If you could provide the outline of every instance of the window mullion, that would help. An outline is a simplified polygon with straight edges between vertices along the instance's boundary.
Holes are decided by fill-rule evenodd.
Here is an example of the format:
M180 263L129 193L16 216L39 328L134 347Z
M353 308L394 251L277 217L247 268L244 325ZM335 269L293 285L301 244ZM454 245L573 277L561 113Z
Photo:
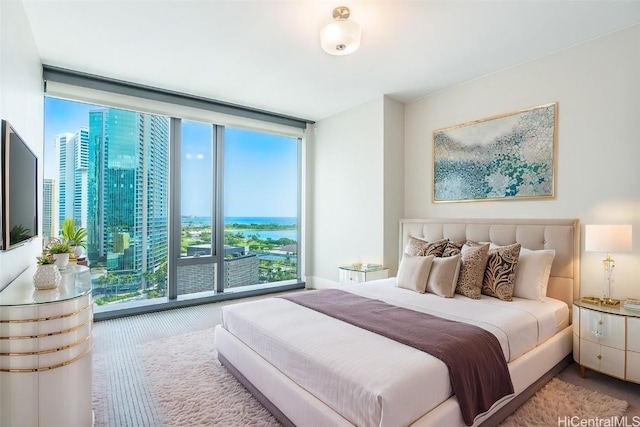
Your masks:
M167 277L168 283L167 287L168 297L171 301L177 299L178 291L178 260L181 255L181 234L182 230L181 221L181 170L182 132L182 120L177 118L171 118L170 131L170 161L169 159L170 178L169 205L170 233L168 256Z
M212 197L215 222L215 240L214 247L216 259L216 291L220 293L224 292L224 260L225 256L224 249L224 167L224 126L218 125L214 125L213 140L213 148L214 158L212 162L214 170L213 177L213 193Z

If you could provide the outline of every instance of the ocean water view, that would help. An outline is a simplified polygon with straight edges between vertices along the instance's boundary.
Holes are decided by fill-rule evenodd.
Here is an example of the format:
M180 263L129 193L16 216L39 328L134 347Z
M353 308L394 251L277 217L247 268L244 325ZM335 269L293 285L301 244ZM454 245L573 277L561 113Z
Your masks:
M239 233L246 237L253 235L257 235L259 239L263 240L270 239L277 240L281 238L285 238L297 241L297 230L227 230L235 233Z
M252 224L275 224L281 226L294 226L297 228L297 217L224 217L225 226L231 224L238 224L250 226ZM255 234L261 239L270 239L277 240L281 238L286 238L297 241L297 229L273 230L245 228L247 229L228 229L225 227L225 231L230 231L234 233L239 233L246 237ZM193 226L208 226L211 222L211 217L181 217L182 226L192 225Z
M297 217L225 217L224 220L225 224L270 224L272 223L278 225L290 225L297 226Z

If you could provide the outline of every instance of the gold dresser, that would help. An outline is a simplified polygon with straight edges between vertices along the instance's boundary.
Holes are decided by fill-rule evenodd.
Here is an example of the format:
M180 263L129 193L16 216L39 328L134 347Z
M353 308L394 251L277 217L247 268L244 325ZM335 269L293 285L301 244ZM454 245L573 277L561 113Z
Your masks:
M62 426L67 427L90 427L93 423L92 401L91 362L93 307L90 271L87 267L73 265L60 270L62 278L59 288L52 290L35 290L32 281L35 267L25 271L0 292L0 427Z

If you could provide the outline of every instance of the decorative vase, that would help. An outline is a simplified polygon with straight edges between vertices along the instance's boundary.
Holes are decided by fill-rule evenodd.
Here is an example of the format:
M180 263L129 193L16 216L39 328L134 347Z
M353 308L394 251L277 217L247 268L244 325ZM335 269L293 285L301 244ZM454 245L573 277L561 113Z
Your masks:
M60 253L58 254L53 254L53 255L56 260L56 265L61 268L67 266L69 262L69 253Z
M73 253L75 258L77 259L85 257L85 249L81 246L74 246L72 247L72 251Z
M36 289L39 290L54 289L58 287L60 283L61 279L61 275L58 268L57 264L44 264L38 266L35 273L33 277L33 282Z

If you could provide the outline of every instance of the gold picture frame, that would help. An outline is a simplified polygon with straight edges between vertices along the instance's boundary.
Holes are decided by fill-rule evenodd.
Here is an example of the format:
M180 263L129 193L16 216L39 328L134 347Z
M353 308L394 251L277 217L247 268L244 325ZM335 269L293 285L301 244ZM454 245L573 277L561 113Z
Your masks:
M432 199L434 203L452 202L529 199L534 198L555 198L555 181L558 102L547 104L470 122L433 131L433 186Z

